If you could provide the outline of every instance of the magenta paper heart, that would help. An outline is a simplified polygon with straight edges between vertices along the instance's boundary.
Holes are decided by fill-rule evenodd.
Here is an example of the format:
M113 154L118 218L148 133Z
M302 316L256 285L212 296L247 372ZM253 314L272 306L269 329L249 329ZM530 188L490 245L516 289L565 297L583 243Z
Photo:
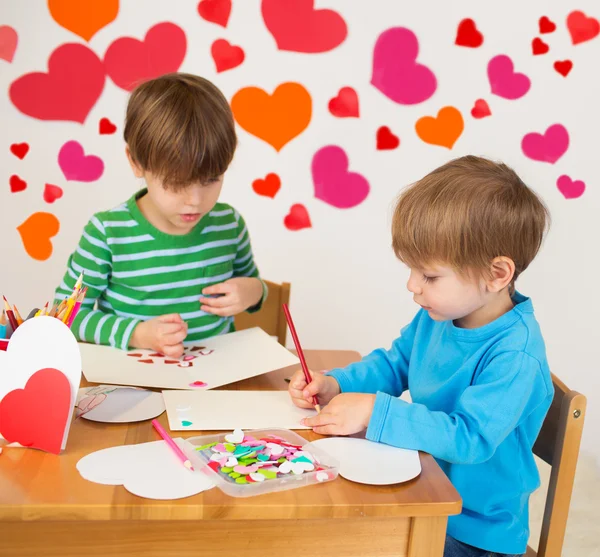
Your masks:
M378 38L374 49L373 60L373 67L371 84L394 102L405 105L418 104L430 98L437 88L437 82L434 73L427 67L416 62L419 50L418 40L415 34L409 29L400 27L385 30Z
M344 150L337 146L325 146L314 155L312 162L312 173L314 185L315 197L337 208L349 208L359 205L367 196L370 190L369 182L361 175L353 172L348 172L349 160Z
M586 186L584 182L580 180L572 180L569 176L565 175L561 175L557 180L557 186L559 190L563 195L567 199L572 199L580 197L584 193Z
M560 124L554 124L547 129L545 134L533 133L529 133L523 137L521 146L524 154L529 158L537 161L546 162L553 164L567 151L569 144L569 135L565 127Z
M102 176L104 168L104 163L99 157L92 155L85 155L83 148L77 141L72 140L65 143L60 150L58 157L58 163L67 181L93 182Z
M522 97L529 91L531 84L530 80L525 74L514 72L514 65L510 57L503 55L498 55L489 61L487 71L492 93L503 98L511 100L515 100Z

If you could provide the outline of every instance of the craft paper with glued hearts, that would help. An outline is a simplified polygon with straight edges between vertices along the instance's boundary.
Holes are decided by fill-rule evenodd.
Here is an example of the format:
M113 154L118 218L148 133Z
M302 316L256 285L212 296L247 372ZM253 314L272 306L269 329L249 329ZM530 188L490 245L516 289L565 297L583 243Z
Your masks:
M41 370L49 369L58 370L65 377L69 384L68 411L68 418L64 424L59 436L58 450L65 449L71 422L71 418L81 378L81 358L77 341L68 327L58 319L44 316L25 321L12 335L6 351L0 351L0 405L4 405L4 398L12 391L23 389L33 375ZM28 427L38 428L31 433L38 439L38 431L47 437L48 429L35 421L39 406L36 408L23 408L24 412L19 416L14 416L12 408L10 415L3 411L0 434L3 434L7 427L12 430L11 421L19 419L23 428ZM59 393L61 380L54 374L49 378ZM53 394L55 389L53 388L47 392L48 398L43 400L45 405L54 403ZM47 406L43 406L40 415L45 416ZM59 401L57 396L56 404L65 404L64 399ZM44 450L43 440L41 444L35 444ZM42 385L34 381L33 387ZM53 426L58 422L53 419Z

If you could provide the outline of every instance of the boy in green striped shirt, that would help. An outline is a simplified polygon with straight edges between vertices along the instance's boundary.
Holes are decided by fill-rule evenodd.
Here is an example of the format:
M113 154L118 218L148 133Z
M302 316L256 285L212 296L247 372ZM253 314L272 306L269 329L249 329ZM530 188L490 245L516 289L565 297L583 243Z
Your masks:
M232 206L218 202L225 172L233 157L237 142L233 117L227 100L213 84L201 77L179 73L166 75L142 84L133 92L128 103L124 133L127 156L136 177L144 178L147 187L116 208L95 214L85 227L78 246L69 259L66 273L55 294L58 301L70 294L80 273L84 272L84 285L88 287L86 298L71 327L78 340L126 349L135 348L151 349L176 359L183 354L183 343L233 331L233 315L246 311L257 311L266 297L266 287L254 262L248 231L243 218Z

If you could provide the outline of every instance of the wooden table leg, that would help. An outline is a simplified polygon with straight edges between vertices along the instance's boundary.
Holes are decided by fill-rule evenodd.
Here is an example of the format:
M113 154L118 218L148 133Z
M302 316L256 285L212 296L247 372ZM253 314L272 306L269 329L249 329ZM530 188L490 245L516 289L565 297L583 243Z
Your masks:
M413 518L411 528L408 551L408 557L442 557L445 541L447 521L447 517L441 516L437 517L417 517Z

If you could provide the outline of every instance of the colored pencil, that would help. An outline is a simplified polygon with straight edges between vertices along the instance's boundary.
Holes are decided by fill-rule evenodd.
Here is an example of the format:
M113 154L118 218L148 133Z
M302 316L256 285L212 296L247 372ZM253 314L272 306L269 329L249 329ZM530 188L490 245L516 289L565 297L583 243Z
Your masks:
M19 326L15 316L9 305L7 300L5 296L3 296L6 314L7 317L14 332L18 327Z
M15 303L15 305L13 305L13 311L17 320L18 325L21 325L24 321L17 308Z
M84 287L82 291L79 294L69 317L67 321L67 326L70 328L78 312L85 297L87 291L87 287Z
M283 304L283 308L286 318L301 364L307 384L311 382L312 378L307 366L302 348L300 344L290 312L287 304ZM317 396L312 396L312 403L319 414L321 411Z
M0 339L5 339L6 337L6 329L7 321L6 317L5 310L2 310L2 312L0 315Z
M159 434L174 452L181 461L185 467L194 472L194 469L191 462L175 442L164 429L159 422L154 418L151 423Z

